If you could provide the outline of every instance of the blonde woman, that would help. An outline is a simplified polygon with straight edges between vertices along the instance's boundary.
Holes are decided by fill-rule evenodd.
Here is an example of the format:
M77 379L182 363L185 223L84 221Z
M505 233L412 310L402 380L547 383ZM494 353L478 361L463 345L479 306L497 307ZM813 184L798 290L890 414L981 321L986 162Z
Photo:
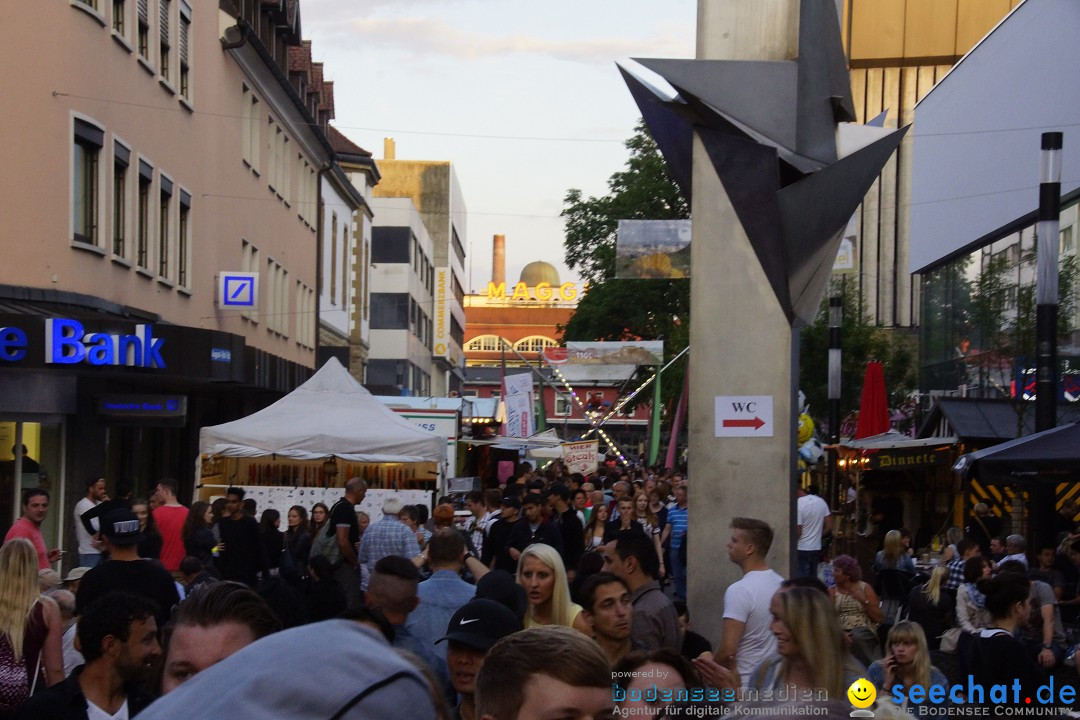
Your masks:
M561 557L553 547L538 543L527 547L521 555L518 562L517 581L526 591L528 606L524 622L525 629L545 625L559 625L574 628L586 634L592 635L581 613L582 607L571 602L566 572Z
M701 657L693 661L706 683L713 687L737 688L741 685L758 691L787 689L791 686L812 691L826 690L829 697L841 697L861 675L861 669L848 652L843 634L827 595L818 589L806 587L792 587L776 592L769 607L772 617L770 629L777 641L776 654L762 662L749 678L739 678L737 674L707 657Z
M892 530L885 534L883 549L876 554L873 571L878 572L885 569L895 569L915 575L916 571L913 560L907 553L907 549L903 541L902 534L897 530Z
M905 699L901 707L910 713L915 714L917 705L909 704L910 689L916 684L928 691L934 684L947 689L950 685L943 673L932 666L926 636L922 628L916 623L908 621L901 621L891 628L886 639L886 655L884 659L876 661L868 668L867 677L878 689L880 695L892 694L894 687L898 685L904 688L903 695Z
M932 573L929 581L923 585L915 588L911 592L908 605L908 618L923 628L929 648L934 651L940 649L941 637L947 630L955 625L956 598L950 593L944 592L942 588L950 571L945 565L938 565Z
M18 538L4 543L0 550L0 642L8 643L15 658L22 657L30 692L50 686L64 680L62 649L62 623L58 607L53 599L41 596L39 587L37 551L29 540ZM0 673L10 672L11 668L0 668Z

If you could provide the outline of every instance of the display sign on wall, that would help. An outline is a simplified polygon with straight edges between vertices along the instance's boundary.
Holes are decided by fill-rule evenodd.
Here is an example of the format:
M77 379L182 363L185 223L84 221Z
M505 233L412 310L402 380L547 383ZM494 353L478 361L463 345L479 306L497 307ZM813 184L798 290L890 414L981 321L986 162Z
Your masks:
M222 271L218 277L218 308L227 309L244 308L249 309L257 307L258 301L258 286L259 272L240 272Z
M449 315L448 298L450 293L449 286L451 279L449 267L437 267L435 273L434 332L433 357L450 358L450 338L449 325L450 319Z

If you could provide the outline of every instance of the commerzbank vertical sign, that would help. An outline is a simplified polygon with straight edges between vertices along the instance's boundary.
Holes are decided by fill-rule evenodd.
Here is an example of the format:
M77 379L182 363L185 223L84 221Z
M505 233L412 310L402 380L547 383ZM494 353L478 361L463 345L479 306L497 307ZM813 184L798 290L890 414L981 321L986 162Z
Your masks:
M449 329L450 315L449 298L451 291L449 286L451 282L451 269L447 267L440 267L435 269L434 337L433 352L433 357L450 359L450 338Z

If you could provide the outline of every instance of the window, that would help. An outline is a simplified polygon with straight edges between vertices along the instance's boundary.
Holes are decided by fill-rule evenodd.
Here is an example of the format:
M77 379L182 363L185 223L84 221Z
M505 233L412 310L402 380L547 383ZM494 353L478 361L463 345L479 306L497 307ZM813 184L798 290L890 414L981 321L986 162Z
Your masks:
M342 228L342 253L343 253L341 265L341 304L343 308L349 306L349 272L351 260L350 245L349 247L348 236L349 228L346 222Z
M126 26L126 0L112 0L112 29L120 36L125 36Z
M192 13L190 4L185 0L180 0L179 50L179 60L180 64L179 75L179 91L181 96L187 100L191 100L190 89L190 32Z
M242 240L242 246L241 269L244 272L258 273L260 269L259 250L246 240ZM257 304L255 308L248 309L241 312L243 317L254 323L259 322Z
M287 337L288 333L289 304L290 290L288 272L278 263L272 259L268 259L267 269L268 291L268 313L266 325L268 331Z
M1073 226L1071 225L1061 229L1059 234L1060 242L1060 255L1073 254L1075 251L1075 242L1073 234Z
M177 282L182 287L187 287L189 283L188 272L190 237L190 218L191 194L181 189L177 240Z
M242 94L242 158L254 171L258 173L258 165L260 145L260 126L261 128L259 101L252 91L245 84Z
M557 393L555 399L554 415L559 416L570 416L572 413L573 403L572 396L567 393Z
M414 242L411 230L408 226L383 226L372 228L371 261L377 264L382 263L408 263L409 259L411 243Z
M390 329L403 330L409 328L409 296L405 293L371 293L371 329Z
M160 61L159 65L161 77L166 81L170 81L170 55L171 51L170 32L171 0L159 0L159 22L160 38L159 53Z
M87 6L96 10L97 8L96 0L77 0Z
M514 344L514 348L520 352L527 353L540 353L544 348L556 346L555 341L549 338L538 336L531 336L518 341Z
M159 277L169 279L171 254L172 253L171 216L173 185L172 181L162 174L159 181L160 189L159 198L158 273Z
M73 238L76 242L98 245L98 160L104 140L104 131L94 125L79 119L75 119L73 149L72 188L72 216Z
M481 335L469 340L466 346L466 351L476 351L491 352L500 350L502 347L501 337L494 335Z
M137 0L138 17L137 22L138 31L137 38L138 54L145 60L149 60L149 0Z
M457 232L456 227L452 226L452 245L456 256L461 264L464 264L465 253Z
M338 255L337 235L338 221L336 213L332 213L331 232L330 261L330 290L329 292L331 305L337 305L337 277Z
M140 159L139 164L138 207L138 218L136 254L136 261L139 268L149 269L149 244L150 196L153 170L152 166Z
M297 315L296 330L296 341L298 345L309 349L314 348L315 334L314 326L315 318L315 292L303 282L297 280L296 285Z
M114 159L112 217L113 240L112 249L113 254L124 259L126 251L127 221L127 176L130 163L130 150L122 145L114 142Z

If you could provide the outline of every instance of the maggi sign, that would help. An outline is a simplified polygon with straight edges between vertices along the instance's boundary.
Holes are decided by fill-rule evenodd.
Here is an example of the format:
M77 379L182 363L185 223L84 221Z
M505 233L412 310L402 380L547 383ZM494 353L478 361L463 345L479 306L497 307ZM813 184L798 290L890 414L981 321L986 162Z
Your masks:
M553 287L550 283L542 282L531 288L523 282L517 282L508 298L506 282L498 283L488 282L487 295L488 300L531 301L549 302L554 301L573 301L578 297L578 291L576 285L571 282L562 283L558 288Z

